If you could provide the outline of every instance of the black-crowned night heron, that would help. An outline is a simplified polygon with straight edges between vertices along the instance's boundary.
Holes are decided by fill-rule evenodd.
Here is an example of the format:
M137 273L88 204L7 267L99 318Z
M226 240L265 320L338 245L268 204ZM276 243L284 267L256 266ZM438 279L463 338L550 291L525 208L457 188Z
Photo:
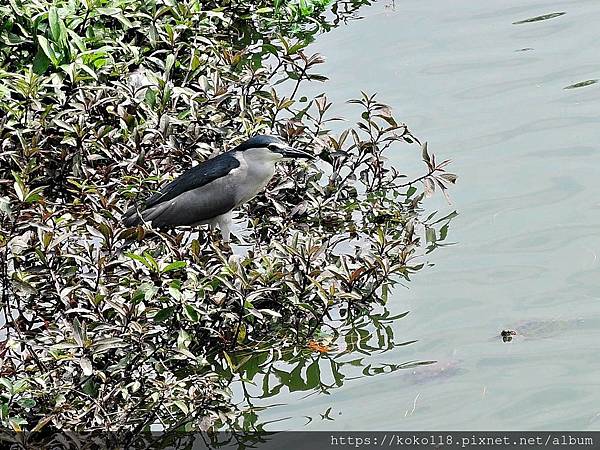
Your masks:
M124 214L123 223L127 226L134 226L146 221L156 228L171 228L179 226L192 226L204 224L219 225L224 242L229 242L232 217L232 210L253 198L268 184L275 172L275 163L283 159L296 158L312 158L308 153L291 147L275 136L259 135L247 140L233 149L203 162L187 171L146 200L142 207L133 206Z

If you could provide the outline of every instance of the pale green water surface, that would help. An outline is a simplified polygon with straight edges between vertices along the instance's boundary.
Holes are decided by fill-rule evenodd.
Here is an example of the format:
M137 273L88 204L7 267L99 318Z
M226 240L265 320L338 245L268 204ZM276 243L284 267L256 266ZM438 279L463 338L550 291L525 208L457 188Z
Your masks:
M357 110L342 101L358 96L361 88L375 93L439 155L453 159L452 171L459 175L458 185L452 189L453 208L461 214L451 224L449 239L458 243L427 256L435 265L416 274L408 289L399 287L389 305L394 314L409 310L411 314L394 325L399 340L419 339L417 343L376 356L378 362L399 363L413 359L447 361L447 371L433 376L413 377L408 370L350 380L327 396L283 392L275 398L282 405L260 412L261 421L285 419L270 426L275 429L400 430L443 429L600 429L600 213L600 85L592 81L600 78L600 3L596 0L557 1L541 0L397 0L393 9L386 1L360 11L365 18L319 37L311 49L328 57L320 71L332 79L327 84L313 86L313 93L325 91L336 103L334 114L349 117ZM572 324L505 344L496 337L500 330L531 321L564 320ZM391 156L398 169L414 170L414 156L401 148ZM429 206L449 210L440 194ZM329 421L320 417L330 406Z

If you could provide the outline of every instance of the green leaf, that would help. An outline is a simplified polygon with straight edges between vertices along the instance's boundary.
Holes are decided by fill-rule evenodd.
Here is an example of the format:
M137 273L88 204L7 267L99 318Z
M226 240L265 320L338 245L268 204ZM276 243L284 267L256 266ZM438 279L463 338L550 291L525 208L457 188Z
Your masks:
M4 386L4 387L8 392L12 394L13 392L13 385L9 379L5 378L0 378L0 385Z
M190 414L189 413L189 410L187 406L183 401L180 400L176 400L172 403L176 406L186 415Z
M169 54L167 57L165 67L165 71L168 75L170 73L175 63L175 55L173 54Z
M155 322L160 322L164 321L173 315L174 311L175 311L175 307L168 307L162 309L155 314L153 318Z
M3 403L1 404L0 405L0 420L5 420L8 418L9 410L8 404Z
M148 263L149 263L149 267L155 272L159 272L159 266L157 262L152 255L148 252L144 252L144 256Z
M83 347L85 342L85 334L83 330L82 331L82 326L80 322L77 318L75 318L72 323L73 336L75 340L80 347Z
M82 70L92 77L92 79L97 80L98 80L98 76L94 70L87 65L81 62L76 62L75 65L78 68Z
M156 105L156 101L157 99L156 95L156 91L152 89L147 89L145 95L145 100L148 105L152 108Z
M87 50L86 47L84 40L74 31L70 29L66 29L69 36L69 41L74 43L76 45L80 52L84 52Z
M155 260L153 265L149 260L147 260L148 253L144 253L144 256L138 255L134 253L130 252L126 252L125 255L136 261L140 262L150 270L155 272L156 262Z
M38 38L38 42L41 48L46 55L55 66L59 66L59 60L56 54L48 41L44 36L38 35L37 38Z
M21 179L17 174L13 172L13 175L15 179L14 188L18 198L21 202L25 201L25 197L26 198L28 194L28 190L27 188Z
M274 55L279 55L279 49L275 46L269 43L264 43L262 49L263 47L263 51L270 53Z
M13 386L13 392L14 394L18 394L24 392L28 389L29 389L29 384L27 380L25 379L19 379Z
M83 385L83 391L91 397L96 397L98 393L98 387L91 378Z
M192 321L194 322L198 322L199 320L199 314L195 307L191 305L185 305L184 312L187 317Z
M56 7L50 6L48 14L48 20L53 41L57 43L65 43L66 33L64 24L58 15L58 11Z
M45 188L45 186L41 186L34 189L29 192L24 200L27 203L34 203L39 201L43 198L40 194Z
M162 271L162 273L166 273L170 271L178 270L183 268L186 267L187 263L183 261L176 261L167 265Z
M385 243L385 234L383 228L379 227L377 229L377 241L379 244L383 246Z
M173 286L170 286L168 289L169 294L176 300L179 301L181 301L182 297L182 295L181 291L177 288Z
M129 345L120 338L105 338L94 342L92 345L92 352L95 354L100 354L106 351L110 350L114 350L118 348L123 348Z
M241 323L238 329L237 338L236 336L236 341L241 344L242 343L245 341L247 334L247 329L245 324L243 323Z
M426 163L430 163L431 161L430 156L428 152L428 143L426 142L425 141L422 145L422 158Z
M293 45L294 46L289 47L287 54L290 55L296 54L299 51L304 48L308 45L308 43L304 41L300 41Z
M237 367L236 367L228 353L224 351L223 354L224 357L226 361L232 372L235 372L237 369Z
M49 66L51 61L41 48L36 54L33 61L33 69L34 73L40 75L46 72L46 71Z

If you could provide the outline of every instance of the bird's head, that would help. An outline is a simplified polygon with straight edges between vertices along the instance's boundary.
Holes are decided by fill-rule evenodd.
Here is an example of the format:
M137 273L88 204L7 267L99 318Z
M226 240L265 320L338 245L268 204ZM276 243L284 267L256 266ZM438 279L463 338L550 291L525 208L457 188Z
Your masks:
M277 137L272 135L257 135L247 140L235 148L234 151L242 151L247 158L275 161L283 159L313 158L313 156L306 152L292 147L287 144Z

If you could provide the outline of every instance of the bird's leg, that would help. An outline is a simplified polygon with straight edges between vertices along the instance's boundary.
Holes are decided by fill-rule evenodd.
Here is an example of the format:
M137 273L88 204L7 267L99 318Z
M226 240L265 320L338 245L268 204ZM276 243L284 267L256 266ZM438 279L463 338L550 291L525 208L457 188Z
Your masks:
M209 222L209 236L211 240L214 240L214 235L216 226L216 222Z
M229 244L230 242L230 235L231 233L229 227L226 225L220 227L223 241L224 244Z
M209 223L209 231L208 235L211 241L218 245L221 240L217 233L217 228L218 226L221 230L221 234L223 234L223 231L222 231L220 218L218 218L213 221Z
M229 244L230 240L231 231L230 226L232 222L231 212L229 212L222 215L218 218L218 224L221 231L223 242L225 244Z

